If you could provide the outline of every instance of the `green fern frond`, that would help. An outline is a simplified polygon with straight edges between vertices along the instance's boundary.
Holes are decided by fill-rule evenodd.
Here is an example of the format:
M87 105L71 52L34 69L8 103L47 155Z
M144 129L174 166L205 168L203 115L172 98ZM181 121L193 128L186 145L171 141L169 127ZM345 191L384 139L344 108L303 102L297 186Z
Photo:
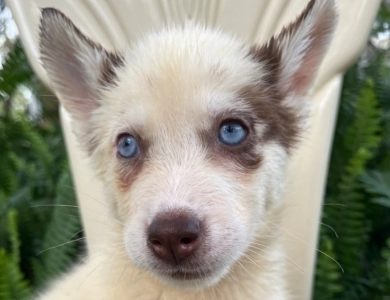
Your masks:
M372 290L372 295L374 295L374 299L386 300L390 299L390 236L387 240L385 245L381 252L380 260L375 263L372 267L372 272L371 270L369 280L370 282L370 286Z
M17 86L23 83L31 80L34 73L29 65L25 54L19 42L14 45L14 48L10 51L2 65L2 70L0 70L0 90L9 95L13 93Z
M18 185L18 181L16 173L15 167L10 159L10 157L8 153L4 153L2 157L0 153L0 155L0 191L6 195L13 193L16 189Z
M38 281L37 284L39 285L60 274L70 266L74 259L74 255L79 247L80 243L70 241L80 239L81 224L77 209L73 208L76 203L75 195L73 190L69 188L72 184L72 179L69 169L62 174L57 186L55 204L68 205L66 206L55 206L52 217L52 221L49 223L42 247L43 253L38 256L39 261L35 260L34 265L35 277Z
M390 236L387 240L386 245L382 250L381 252L382 262L380 267L381 269L380 273L382 281L382 288L384 295L390 298Z
M365 173L362 177L362 181L367 192L378 196L371 200L375 203L380 204L386 207L390 208L390 171L386 172L374 171L370 171Z
M335 186L330 187L327 201L332 200L331 202L344 205L339 207L327 206L324 210L324 222L331 225L335 229L339 236L338 240L328 238L326 231L322 228L321 235L322 247L326 247L326 243L332 242L334 254L346 272L339 277L326 277L326 269L330 267L325 265L322 258L318 258L317 280L327 281L329 286L341 286L340 290L334 290L335 298L346 299L357 299L358 295L362 296L366 289L363 284L359 281L362 261L370 227L366 213L367 204L361 193L361 183L359 179L364 172L368 162L373 156L381 141L381 126L379 117L381 112L379 108L372 81L368 80L356 101L354 108L354 116L341 138L342 144L337 144L336 151L343 153L344 161L339 161L338 165L331 166L337 168L337 172L330 172L330 176L337 173L338 183L334 182Z
M29 299L32 295L30 287L27 281L25 281L19 266L20 260L20 243L17 226L17 212L11 209L8 213L8 225L9 237L12 251L11 254L6 253L5 249L0 249L0 300L19 300Z
M9 143L9 150L13 150L17 153L23 151L27 154L37 159L42 162L47 169L52 166L53 156L50 151L48 147L46 142L42 136L30 122L25 118L21 118L17 120L7 120L7 130L5 138L5 143Z
M19 189L11 196L5 196L0 197L0 219L7 213L9 209L14 209L26 204L31 198L31 188L30 186L26 186Z
M374 89L374 84L372 79L367 79L365 87L363 88L355 105L355 116L354 121L347 130L344 140L344 147L350 151L350 153L355 153L363 151L369 156L372 155L372 150L378 147L381 140L381 136L380 118L381 112L378 105L378 101Z
M9 259L7 255L6 254L5 249L0 248L0 300L13 300L11 292L11 287L9 283L8 265Z
M42 161L47 170L50 170L50 168L53 164L53 156L50 151L47 144L43 138L33 127L29 121L22 119L19 124L20 131L24 137L29 143L30 148L34 153L37 158Z
M31 289L28 282L23 279L23 274L20 270L18 265L11 259L6 257L8 256L6 255L5 259L8 259L8 263L7 261L6 266L8 280L8 284L10 288L11 292L12 300L19 300L30 299L32 295Z
M9 237L11 245L11 253L13 261L17 264L21 263L20 262L20 242L18 230L17 215L17 211L12 209L8 211L8 223Z
M318 300L331 300L335 299L336 294L342 291L342 286L339 282L341 275L341 271L338 265L334 261L329 258L330 257L337 260L336 254L335 253L332 239L325 235L320 236L320 249L327 255L319 254L317 261L317 265L315 277L315 283L314 294L313 299Z

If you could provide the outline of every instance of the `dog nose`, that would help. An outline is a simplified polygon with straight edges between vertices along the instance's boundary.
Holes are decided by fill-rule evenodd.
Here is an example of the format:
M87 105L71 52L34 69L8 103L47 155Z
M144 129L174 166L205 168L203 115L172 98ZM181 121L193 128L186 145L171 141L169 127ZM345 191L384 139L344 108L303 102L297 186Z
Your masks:
M201 233L201 223L198 218L188 213L167 212L157 215L152 222L148 229L148 245L157 257L173 264L178 265L186 258L193 254L199 246Z

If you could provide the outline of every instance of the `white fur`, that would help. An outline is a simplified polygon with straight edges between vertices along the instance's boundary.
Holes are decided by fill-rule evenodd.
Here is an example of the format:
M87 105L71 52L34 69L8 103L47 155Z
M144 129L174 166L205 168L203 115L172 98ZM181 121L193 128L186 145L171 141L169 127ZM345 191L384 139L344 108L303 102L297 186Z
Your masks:
M39 300L86 299L130 300L139 299L288 299L284 271L285 258L279 239L278 220L286 165L289 159L288 150L277 139L255 144L255 152L263 158L257 170L247 170L222 154L216 160L214 150L205 146L198 133L211 130L216 115L223 113L236 115L253 113L248 101L239 97L239 91L248 86L264 83L266 79L265 62L255 61L249 54L249 47L221 32L190 24L182 28L170 28L148 36L124 55L123 66L116 69L116 84L103 88L98 87L98 69L106 55L70 32L71 27L54 30L54 35L44 28L43 41L43 62L65 107L69 107L80 143L89 153L94 170L105 185L105 197L113 209L112 216L120 222L113 222L111 236L107 237L101 250L90 255L82 265L74 268L69 274L58 278L48 291L40 296ZM202 246L202 254L195 258L196 271L204 272L205 276L195 280L176 280L166 274L173 270L161 263L147 246L147 229L156 215L176 209L184 209L193 213L207 225L207 234ZM325 49L311 49L308 35L322 9L332 9L334 0L317 0L312 12L293 36L284 37L280 42L282 52L282 82L300 71L306 51L312 50L319 64ZM89 77L69 81L77 90L90 92L96 102L84 111L89 118L80 117L77 108L79 97L68 92L67 78L62 72L63 62L57 61L44 42L48 39L60 38L64 31L76 53L75 68L82 68L78 74ZM143 162L142 170L133 179L130 188L121 186L120 170L133 167L130 159L125 166L118 160L115 142L120 133L131 133L149 141L148 155ZM262 140L268 125L258 119L251 133ZM307 98L294 94L284 97L285 104L294 108L294 103ZM61 26L61 17L47 20L46 26ZM180 266L175 269L185 272L194 271ZM297 118L304 108L297 105ZM87 65L95 65L87 72L83 69Z

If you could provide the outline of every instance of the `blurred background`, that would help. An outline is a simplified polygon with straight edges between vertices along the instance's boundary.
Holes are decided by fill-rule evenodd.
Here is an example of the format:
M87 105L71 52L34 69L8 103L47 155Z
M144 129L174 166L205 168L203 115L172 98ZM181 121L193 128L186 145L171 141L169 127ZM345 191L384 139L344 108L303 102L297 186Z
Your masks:
M29 65L18 37L18 32L10 11L0 0L0 300L18 300L27 299L38 290L44 287L48 279L64 271L85 254L83 233L58 116L58 101L50 91L40 83ZM329 170L318 249L324 253L318 252L313 299L375 299L390 300L390 0L385 0L382 4L364 53L345 75ZM333 261L335 260L342 266L343 270Z

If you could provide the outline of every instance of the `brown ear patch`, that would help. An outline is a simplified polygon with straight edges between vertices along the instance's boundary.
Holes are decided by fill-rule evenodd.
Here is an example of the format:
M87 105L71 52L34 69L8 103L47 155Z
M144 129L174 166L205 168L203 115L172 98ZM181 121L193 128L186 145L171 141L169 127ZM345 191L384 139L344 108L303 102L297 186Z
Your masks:
M274 37L266 44L260 47L255 46L251 47L248 55L256 62L261 63L264 74L261 83L254 84L246 86L240 92L238 96L252 107L257 119L266 124L267 126L264 136L264 141L275 140L285 147L288 151L296 144L299 132L298 124L299 120L297 113L291 108L281 104L284 96L281 91L279 82L281 69L281 52Z
M283 38L292 34L301 24L305 18L306 18L313 8L315 1L311 0L308 4L305 9L298 17L295 21L288 26L283 27L282 31L277 35L272 36L270 40L265 44L261 46L252 46L249 52L249 56L255 60L255 61L263 63L265 68L265 72L267 72L267 76L263 79L269 84L274 85L278 85L278 79L280 78L282 49L280 49L279 40Z
M262 63L263 71L266 75L263 78L264 82L273 89L273 90L277 88L280 74L281 62L281 51L279 50L274 37L272 37L270 41L266 44L260 47L256 46L252 46L249 51L248 56L256 62Z
M116 75L115 73L115 69L124 65L124 56L118 53L113 53L106 50L100 45L94 42L83 34L73 23L69 18L60 11L54 8L41 8L42 14L39 31L40 31L40 46L41 60L44 61L50 56L46 49L49 49L51 37L49 31L53 29L53 20L62 20L58 23L68 28L61 29L65 32L70 32L76 36L81 41L82 41L92 49L101 55L102 59L100 67L101 72L101 76L98 80L102 87L109 85L115 84ZM72 51L71 55L76 55ZM75 49L71 50L75 52Z
M112 85L116 85L117 76L115 70L116 68L123 67L124 65L124 58L123 56L116 53L112 53L106 52L106 59L103 60L101 68L101 77L99 78L99 82L102 87L104 87Z
M279 34L275 35L264 45L257 47L252 47L249 54L255 61L261 62L266 71L270 74L264 79L269 83L277 85L279 90L285 95L292 94L302 96L305 94L313 83L318 70L329 46L331 38L337 23L337 15L334 0L320 1L311 0L301 14L297 17L295 21L284 27Z
M313 9L316 0L310 0L306 7L302 12L297 18L296 20L289 25L284 27L280 33L278 37L278 39L282 38L282 37L290 35L295 31L296 31L301 24L308 16Z

